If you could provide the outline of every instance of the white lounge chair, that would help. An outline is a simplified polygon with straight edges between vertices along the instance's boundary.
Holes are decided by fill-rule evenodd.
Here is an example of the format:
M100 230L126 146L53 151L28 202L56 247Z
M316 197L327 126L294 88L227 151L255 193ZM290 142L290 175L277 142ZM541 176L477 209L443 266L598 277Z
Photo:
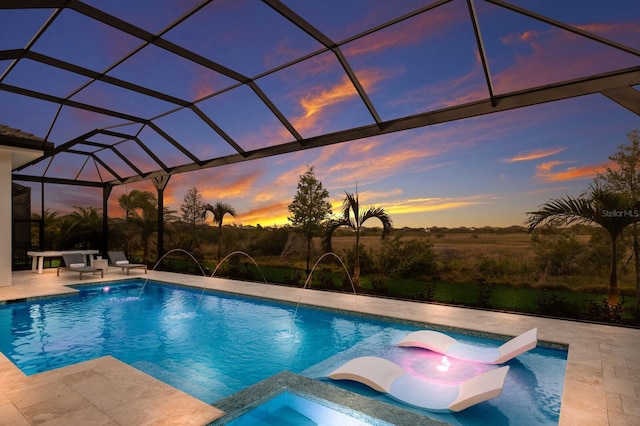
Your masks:
M534 328L510 340L498 347L485 347L459 342L455 339L445 334L430 330L421 330L410 333L398 342L397 346L410 347L418 347L436 352L452 358L486 364L502 364L523 353L535 348L537 344L537 328Z
M123 272L125 269L128 276L131 269L144 269L144 273L147 274L147 264L142 264L130 263L126 256L125 256L124 252L120 251L109 251L108 255L111 262L114 266L122 268Z
M359 382L368 386L377 391L382 392L403 403L431 411L440 412L458 412L481 402L501 396L509 366L500 367L481 374L459 384L431 382L409 374L402 367L384 358L369 356L352 359L326 376L334 380L350 380Z
M59 276L61 269L70 271L79 272L81 280L83 273L91 273L100 272L102 278L104 276L104 272L102 269L89 266L85 264L84 256L79 253L63 253L62 255L65 266L59 266L57 269L57 276Z

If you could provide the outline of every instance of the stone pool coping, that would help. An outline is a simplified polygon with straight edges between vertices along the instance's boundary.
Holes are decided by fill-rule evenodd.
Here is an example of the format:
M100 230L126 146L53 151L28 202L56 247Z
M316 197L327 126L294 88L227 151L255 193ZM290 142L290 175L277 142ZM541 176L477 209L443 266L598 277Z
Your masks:
M10 360L0 353L0 425L38 425L42 424L79 425L139 425L144 424L185 425L201 425L206 424L224 415L222 411L166 384L110 356L101 357L62 368L28 376L24 375Z
M57 295L70 292L64 285L111 281L139 277L226 292L341 310L420 323L426 323L458 330L469 330L501 336L514 336L537 326L539 340L569 347L559 425L609 425L640 424L640 330L631 328L497 312L397 300L360 295L304 290L280 286L155 271L149 271L148 275L125 275L113 270L103 278L93 278L80 281L75 274L65 274L57 278L53 270L40 275L27 271L13 273L13 285L0 287L0 301ZM4 380L5 371L1 371L0 381Z

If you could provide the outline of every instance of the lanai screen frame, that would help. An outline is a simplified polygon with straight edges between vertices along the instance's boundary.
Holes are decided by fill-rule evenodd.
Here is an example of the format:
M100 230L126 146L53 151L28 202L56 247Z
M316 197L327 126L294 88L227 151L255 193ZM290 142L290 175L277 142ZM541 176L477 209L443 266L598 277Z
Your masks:
M152 181L158 191L160 205L163 191L172 175L263 158L345 142L352 142L386 134L593 94L604 96L640 116L640 50L573 25L501 0L449 0L425 1L424 5L342 39L334 40L282 1L263 0L262 4L320 47L310 52L252 76L246 75L169 40L166 34L205 11L213 2L206 0L187 10L159 31L152 32L133 22L126 21L86 2L55 0L5 0L0 5L0 9L50 9L50 14L23 48L0 50L0 60L9 61L9 65L0 76L0 91L55 104L59 111L70 107L119 119L121 124L91 130L60 142L43 157L14 170L13 179L19 181L103 188L104 236L107 232L107 201L113 187L148 180ZM451 5L465 7L482 67L487 97L470 102L387 120L383 119L345 52L348 44ZM551 83L506 93L496 93L481 22L477 9L479 5L489 5L541 23L635 58L638 65ZM261 88L261 79L325 54L332 54L369 114L370 124L312 136L304 137L291 120ZM71 63L41 52L34 48L38 42L65 12L71 12L138 40L139 45L101 71ZM111 75L113 69L149 45L223 76L231 82L228 86L198 99L184 99ZM200 106L203 101L221 95L240 87L247 87L290 135L290 141L252 149L243 149L243 143L230 136L214 117L207 115ZM158 119L179 110L190 110L232 150L231 154L201 158L157 124ZM87 102L77 101L74 96L96 81L171 105L165 112L151 116L139 116ZM22 61L30 61L87 79L87 83L83 83L66 96L55 96L26 85L16 85L5 83ZM35 165L50 162L63 153L79 155L104 172L97 180L81 179L79 174L73 179L50 176L47 165L41 175L27 172ZM155 155L153 145L140 138L140 131L130 132L131 127L152 129L156 134L186 157L188 161L175 166L168 165ZM145 171L118 148L125 142L132 142L148 155L157 166ZM131 170L124 175L100 157L100 151L110 151ZM110 144L95 142L101 136L118 139L118 143ZM50 143L49 134L57 119L57 114L43 139L43 143ZM159 230L159 251L162 251L162 230ZM162 206L159 207L159 223L162 224Z

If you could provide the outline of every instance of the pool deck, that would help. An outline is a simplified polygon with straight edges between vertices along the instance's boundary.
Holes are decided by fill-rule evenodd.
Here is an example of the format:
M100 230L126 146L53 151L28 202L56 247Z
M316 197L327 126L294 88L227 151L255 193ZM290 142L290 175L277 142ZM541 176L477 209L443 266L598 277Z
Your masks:
M229 292L396 318L405 320L508 336L514 336L537 326L538 340L569 345L569 350L560 417L560 426L577 425L640 425L640 330L636 329L421 303L406 302L381 298L296 289L286 287L152 271L145 275L132 272L130 276L114 268L103 278L86 276L81 282L77 273L62 272L58 278L54 270L46 270L41 275L27 271L14 273L12 286L0 286L0 301L56 295L69 292L68 284L108 281L139 277ZM222 416L223 412L165 384L111 357L106 357L27 377L0 353L0 425L205 425Z

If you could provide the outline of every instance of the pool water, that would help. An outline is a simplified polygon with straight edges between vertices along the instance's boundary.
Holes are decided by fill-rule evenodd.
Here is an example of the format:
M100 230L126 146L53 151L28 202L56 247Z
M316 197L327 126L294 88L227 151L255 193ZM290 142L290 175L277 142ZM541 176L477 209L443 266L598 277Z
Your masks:
M382 356L400 364L414 374L436 375L435 380L464 380L491 366L452 362L448 372L435 373L442 358L428 351L397 347L393 344L414 327L362 317L225 294L207 292L138 279L127 282L78 287L82 291L76 296L10 304L0 307L0 350L27 375L45 371L106 355L110 355L206 402L213 403L284 370L325 381L390 403L395 401L355 383L325 380L328 373L353 357L365 355ZM428 415L454 424L558 424L567 352L539 347L509 362L511 367L502 396L456 414ZM499 345L499 342L462 335L451 335L474 344Z
M391 426L389 423L367 417L354 411L332 406L326 401L314 401L291 392L282 392L282 393L228 423L227 426L269 426L273 425L286 426L304 426L321 425L332 426L336 425L347 426L365 426L369 425L384 426Z

